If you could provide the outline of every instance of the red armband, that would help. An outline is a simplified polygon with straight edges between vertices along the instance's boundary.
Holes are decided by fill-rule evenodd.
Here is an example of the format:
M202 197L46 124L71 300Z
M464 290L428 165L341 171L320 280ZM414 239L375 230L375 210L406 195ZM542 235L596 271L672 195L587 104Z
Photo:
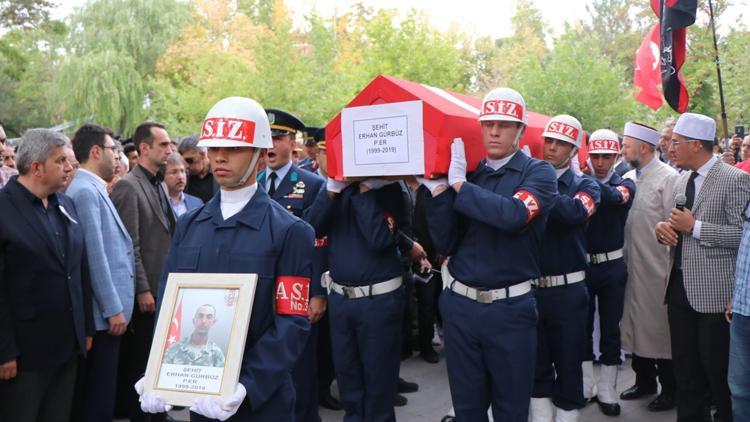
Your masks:
M616 187L616 190L620 192L622 196L622 198L621 203L624 204L628 202L630 198L630 190L626 187L621 185Z
M539 203L536 197L531 193L525 190L519 190L512 196L515 198L520 200L524 205L527 211L527 223L540 214L541 211Z
M276 313L282 315L298 315L308 317L308 312L309 296L310 278L294 276L279 276L276 280Z
M586 209L588 217L591 217L594 213L596 209L595 203L593 199L590 195L585 192L578 192L573 198L580 201Z
M325 236L321 238L316 238L314 242L314 246L317 248L322 248L328 246L328 238L329 237Z

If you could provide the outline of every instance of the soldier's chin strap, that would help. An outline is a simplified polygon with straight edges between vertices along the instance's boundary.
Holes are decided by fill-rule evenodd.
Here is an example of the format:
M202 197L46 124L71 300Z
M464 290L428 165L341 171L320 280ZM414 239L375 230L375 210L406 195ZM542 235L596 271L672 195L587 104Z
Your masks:
M512 145L512 146L515 152L519 149L519 145L520 139L524 131L526 126L525 124L521 124L518 128L514 139Z
M251 159L250 163L243 176L234 187L242 186L245 184L252 174L257 167L257 163L262 151L260 148L256 148Z
M561 163L559 167L556 168L560 169L570 167L570 163L572 158L576 155L578 151L578 147L574 147L571 152L569 156L566 160L565 162Z

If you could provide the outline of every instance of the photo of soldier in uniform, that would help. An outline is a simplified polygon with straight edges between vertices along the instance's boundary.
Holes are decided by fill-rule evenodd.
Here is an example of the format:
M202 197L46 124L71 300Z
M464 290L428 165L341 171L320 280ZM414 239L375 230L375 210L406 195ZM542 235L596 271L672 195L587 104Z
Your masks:
M208 337L211 329L217 321L216 316L216 309L213 305L207 304L203 304L196 310L193 318L192 318L193 330L192 334L171 345L164 354L163 363L196 366L224 367L225 357L221 348L213 341Z

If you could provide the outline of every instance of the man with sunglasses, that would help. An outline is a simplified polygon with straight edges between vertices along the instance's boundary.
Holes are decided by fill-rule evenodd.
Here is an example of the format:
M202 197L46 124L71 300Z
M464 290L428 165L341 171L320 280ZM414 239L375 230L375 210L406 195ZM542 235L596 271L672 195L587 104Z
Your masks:
M215 181L212 173L210 167L209 159L205 148L198 146L199 137L195 135L189 135L181 139L178 146L178 151L185 161L189 175L185 192L201 199L204 203L209 201L218 189L218 185Z

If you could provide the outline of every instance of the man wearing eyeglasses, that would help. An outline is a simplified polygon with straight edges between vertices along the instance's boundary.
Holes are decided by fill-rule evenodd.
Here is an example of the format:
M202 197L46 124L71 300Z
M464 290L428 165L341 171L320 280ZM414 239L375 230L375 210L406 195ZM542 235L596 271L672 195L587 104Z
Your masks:
M732 296L738 250L742 235L743 212L750 197L750 175L717 159L712 153L717 123L710 117L693 113L683 113L676 123L670 149L675 164L685 170L675 186L675 206L666 220L656 224L656 238L659 243L672 247L671 272L665 300L667 306L677 390L677 420L700 420L710 404L706 399L709 394L721 421L732 421L732 414L729 388L727 382L729 347L729 326L724 316L725 307Z
M213 196L218 189L218 185L215 181L211 171L206 149L198 146L199 138L195 135L190 135L182 138L178 146L178 151L185 161L187 165L187 169L189 174L187 186L185 192L199 198L204 202L208 202Z
M132 240L106 190L107 183L115 179L117 146L111 130L94 124L85 124L76 131L72 141L72 150L80 163L80 167L66 191L75 204L83 231L93 294L92 301L95 327L94 345L85 362L79 365L74 405L74 420L87 421L112 420L116 391L116 379L121 341L132 316L135 292L135 260Z

